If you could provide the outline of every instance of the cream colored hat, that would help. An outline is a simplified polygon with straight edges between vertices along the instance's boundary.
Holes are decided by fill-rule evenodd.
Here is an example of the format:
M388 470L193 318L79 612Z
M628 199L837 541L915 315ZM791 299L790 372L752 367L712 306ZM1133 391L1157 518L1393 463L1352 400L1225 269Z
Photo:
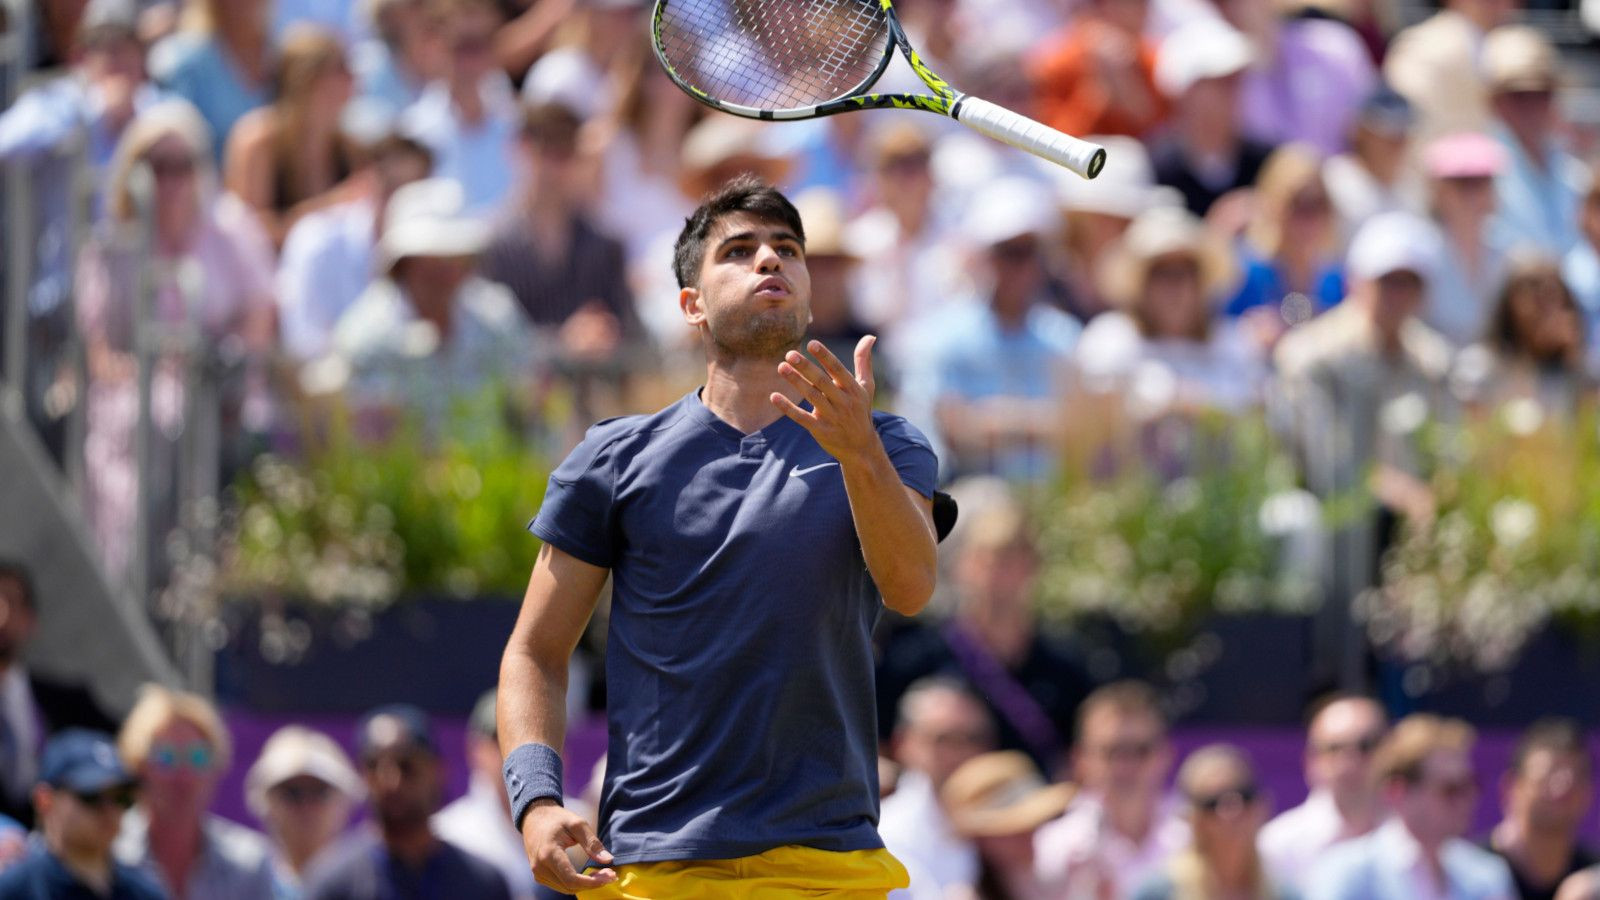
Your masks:
M1482 54L1482 66L1486 83L1493 93L1536 90L1553 90L1560 84L1559 61L1555 48L1538 29L1523 25L1511 25L1497 28L1485 39Z
M828 188L818 187L806 190L794 198L794 205L799 213L806 240L805 252L807 257L844 257L859 260L858 254L846 245L844 238L845 224L844 205L837 192Z
M941 791L941 800L954 831L965 837L996 837L1029 833L1064 813L1076 793L1075 786L1068 784L1048 784L1026 754L1012 750L982 754L961 765L948 779Z
M346 755L334 741L326 735L298 725L288 725L273 733L264 746L261 754L247 773L245 787L247 804L258 817L264 817L267 806L266 795L271 789L293 778L305 775L323 781L352 800L360 800L365 792L363 784Z
M1233 284L1237 270L1231 255L1222 241L1206 229L1202 221L1183 207L1158 206L1143 213L1128 227L1108 262L1103 280L1103 290L1112 301L1125 307L1133 303L1143 291L1150 264L1161 257L1179 253L1191 255L1199 262L1202 293L1215 302Z

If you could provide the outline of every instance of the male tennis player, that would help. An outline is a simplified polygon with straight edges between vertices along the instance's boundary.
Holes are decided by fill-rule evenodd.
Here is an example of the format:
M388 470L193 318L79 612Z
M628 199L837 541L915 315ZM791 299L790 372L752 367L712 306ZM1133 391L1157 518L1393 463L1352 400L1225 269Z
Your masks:
M808 893L881 898L908 878L879 840L871 629L882 604L907 615L921 611L934 588L936 536L932 511L936 461L925 437L901 418L873 411L872 335L857 344L854 375L817 341L808 345L821 366L797 352L811 317L803 229L796 210L780 192L748 176L727 184L695 210L677 240L674 265L683 319L700 334L707 358L706 385L657 414L602 421L555 471L532 530L544 542L502 664L498 712L508 794L537 879L551 888L603 898L752 897ZM598 836L581 816L560 807L567 663L609 574L613 585L607 664L610 745ZM564 850L576 845L602 867L580 875Z

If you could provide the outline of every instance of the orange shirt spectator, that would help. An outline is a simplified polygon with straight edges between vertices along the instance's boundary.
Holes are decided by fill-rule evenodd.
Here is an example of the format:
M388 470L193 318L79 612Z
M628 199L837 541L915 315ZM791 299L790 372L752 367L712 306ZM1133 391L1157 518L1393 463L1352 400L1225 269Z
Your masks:
M1144 135L1164 118L1166 105L1154 82L1155 46L1141 36L1147 9L1146 0L1092 0L1082 16L1046 42L1028 66L1040 120L1070 135Z

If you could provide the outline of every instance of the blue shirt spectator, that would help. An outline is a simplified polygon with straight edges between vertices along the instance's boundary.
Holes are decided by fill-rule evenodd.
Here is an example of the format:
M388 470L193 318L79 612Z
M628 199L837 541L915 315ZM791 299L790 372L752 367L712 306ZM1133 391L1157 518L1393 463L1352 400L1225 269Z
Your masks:
M1556 132L1555 94L1559 84L1557 51L1539 30L1518 24L1497 29L1484 40L1480 67L1489 86L1493 111L1499 123L1495 133L1509 155L1509 165L1497 177L1498 221L1507 233L1548 253L1562 255L1575 245L1579 237L1577 217L1579 204L1588 186L1589 174L1585 166L1561 147Z
M1238 291L1226 304L1224 310L1227 315L1237 317L1252 309L1267 306L1281 306L1292 293L1280 268L1271 261L1252 257L1245 262L1242 283ZM1336 264L1323 267L1314 279L1315 291L1309 298L1314 306L1304 311L1306 317L1325 310L1338 303L1344 294L1345 284L1341 270Z
M270 0L208 0L187 5L183 27L154 46L149 55L150 72L165 89L192 102L210 128L215 158L218 162L234 124L246 113L271 101L267 72L270 41L268 11L262 7Z

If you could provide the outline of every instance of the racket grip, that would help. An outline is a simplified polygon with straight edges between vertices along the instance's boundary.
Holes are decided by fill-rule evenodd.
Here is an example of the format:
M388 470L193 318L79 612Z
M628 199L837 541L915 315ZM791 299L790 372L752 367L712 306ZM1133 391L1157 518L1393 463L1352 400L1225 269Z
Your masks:
M1106 151L1100 146L1071 136L998 105L968 94L956 105L954 114L957 121L992 138L1063 166L1087 179L1096 178L1104 164Z

